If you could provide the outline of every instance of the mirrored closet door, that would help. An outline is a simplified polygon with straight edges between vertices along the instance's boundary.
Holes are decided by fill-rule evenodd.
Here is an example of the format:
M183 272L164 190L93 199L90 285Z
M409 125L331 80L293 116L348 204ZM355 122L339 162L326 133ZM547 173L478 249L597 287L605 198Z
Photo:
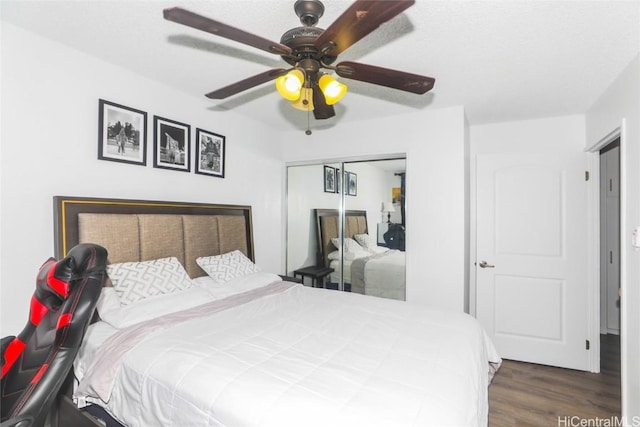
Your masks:
M303 279L306 286L319 286L381 297L405 300L405 245L406 207L404 179L406 172L406 159L397 157L391 159L339 162L288 166L287 207L287 274Z

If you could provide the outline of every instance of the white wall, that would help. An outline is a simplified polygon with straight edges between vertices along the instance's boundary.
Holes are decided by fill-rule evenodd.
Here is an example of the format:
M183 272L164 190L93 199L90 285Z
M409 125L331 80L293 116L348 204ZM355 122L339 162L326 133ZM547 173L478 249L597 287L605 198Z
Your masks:
M607 136L621 127L624 121L620 148L621 158L621 282L622 293L621 302L622 389L623 393L622 414L630 423L633 417L640 417L640 251L631 247L631 234L634 227L640 226L640 57L636 57L625 70L589 110L586 116L587 148L593 147L605 140Z
M356 163L346 163L344 168L348 171L357 174L358 183L357 196L345 196L345 209L352 210L362 210L367 211L367 222L369 234L376 237L376 224L382 221L381 207L383 202L391 202L391 193L393 173L384 171L366 162L358 162ZM400 187L399 178L398 177L395 186Z
M465 179L465 163L464 159L465 143L465 122L463 107L454 107L440 110L420 111L398 117L352 123L341 123L335 127L316 131L309 137L299 131L282 133L284 160L289 162L385 155L402 152L407 155L407 179L406 186L407 208L406 216L407 224L406 249L407 253L407 301L462 311L464 307L465 267L465 253L468 249L468 242L465 238L465 196L468 191L468 183Z
M53 195L60 195L183 201L252 205L257 263L265 270L279 273L283 253L281 216L283 172L279 145L273 130L226 112L211 112L207 101L190 96L3 22L2 27L2 108L0 142L2 147L0 201L2 205L0 259L1 336L18 333L27 321L29 300L34 288L34 278L38 268L53 252ZM226 178L222 179L189 173L153 168L152 150L147 151L147 167L97 160L98 106L99 97L148 112L148 144L152 145L152 124L154 114L190 124L193 138L197 127L225 135L227 139Z
M585 120L583 115L573 115L568 116L510 122L471 126L470 131L472 160L479 153L499 153L503 152L524 153L541 153L572 152L583 151L585 136Z

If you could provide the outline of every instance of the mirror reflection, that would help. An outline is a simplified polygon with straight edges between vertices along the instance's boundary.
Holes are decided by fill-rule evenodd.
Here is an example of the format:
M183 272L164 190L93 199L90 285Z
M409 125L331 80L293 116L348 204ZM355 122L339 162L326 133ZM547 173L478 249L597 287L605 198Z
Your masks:
M287 274L302 279L305 285L323 287L387 298L405 300L405 189L406 159L401 159L340 162L288 167Z

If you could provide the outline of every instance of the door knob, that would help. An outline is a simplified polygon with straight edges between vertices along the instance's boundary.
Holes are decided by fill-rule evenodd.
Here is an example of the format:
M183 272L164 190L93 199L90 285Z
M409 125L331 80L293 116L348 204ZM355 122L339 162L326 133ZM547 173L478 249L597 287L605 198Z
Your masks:
M484 260L480 262L479 266L482 268L493 268L496 266L492 264L489 264L485 261Z

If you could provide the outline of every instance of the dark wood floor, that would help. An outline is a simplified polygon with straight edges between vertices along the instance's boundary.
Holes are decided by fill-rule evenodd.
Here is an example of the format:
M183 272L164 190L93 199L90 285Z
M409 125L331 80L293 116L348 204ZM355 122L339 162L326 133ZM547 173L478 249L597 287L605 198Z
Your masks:
M573 425L568 418L576 416L582 419L587 419L620 417L621 407L620 380L620 344L619 337L615 335L601 335L601 373L597 374L520 362L505 360L489 388L489 427L529 427ZM568 420L560 423L559 419Z

